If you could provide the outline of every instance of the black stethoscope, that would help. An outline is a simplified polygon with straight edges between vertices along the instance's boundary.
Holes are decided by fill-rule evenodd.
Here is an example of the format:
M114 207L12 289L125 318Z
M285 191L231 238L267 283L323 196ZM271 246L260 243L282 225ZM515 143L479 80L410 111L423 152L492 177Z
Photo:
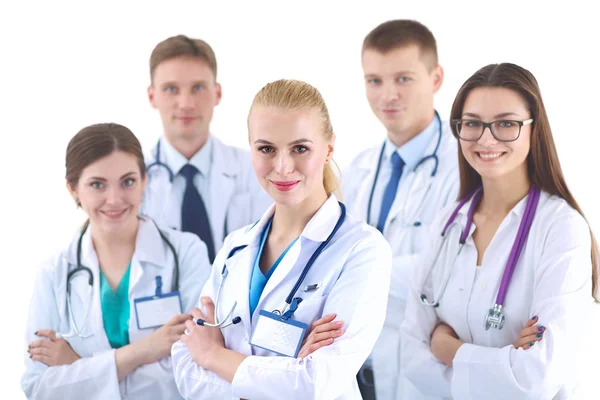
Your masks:
M165 169L168 173L169 179L172 184L174 179L174 174L170 167L166 164L160 160L160 152L161 140L159 139L156 146L155 159L155 161L150 164L145 168L148 173L150 169L154 167L161 167Z
M332 231L325 241L321 243L309 259L296 283L291 290L285 301L284 309L280 310L274 310L273 313L281 316L282 321L291 318L298 306L304 300L300 297L294 297L311 268L317 258L338 231L343 223L346 215L346 208L343 203L339 202L341 210L341 214L337 222ZM221 290L228 275L228 271L225 263L222 270L222 275L220 284L217 293L215 305L215 323L209 323L202 319L195 320L198 325L213 327L224 328L241 322L241 318L238 316L231 319L231 322L226 323L231 317L237 305L237 300L234 304L223 320L219 322L217 314ZM248 246L243 245L233 248L230 252L227 259L231 257L238 251Z
M89 225L90 224L86 224L83 229L78 240L77 249L77 267L68 273L66 289L67 293L67 307L73 332L69 334L59 334L60 337L67 338L77 336L84 338L91 337L91 334L83 334L77 325L73 316L70 295L71 297L70 282L71 278L76 274L80 272L84 272L88 274L88 282L90 289L90 298L83 322L82 326L85 326L91 310L92 300L93 295L92 291L94 279L91 269L81 264L82 239ZM179 286L179 262L177 254L174 247L154 221L153 222L161 237L173 253L174 261L175 265L173 283L173 291L177 291Z
M436 146L433 153L422 158L416 165L413 170L414 173L422 164L431 159L433 159L435 165L429 178L433 178L436 176L439 164L439 160L437 153L441 143L443 133L441 119L437 111L435 111L435 117L438 123L438 138ZM370 226L370 219L373 197L381 167L384 155L386 143L384 142L380 152L377 164L377 168L370 193L367 209L366 221ZM413 225L416 226L420 226L420 221L415 221ZM431 186L431 181L427 191L428 193Z

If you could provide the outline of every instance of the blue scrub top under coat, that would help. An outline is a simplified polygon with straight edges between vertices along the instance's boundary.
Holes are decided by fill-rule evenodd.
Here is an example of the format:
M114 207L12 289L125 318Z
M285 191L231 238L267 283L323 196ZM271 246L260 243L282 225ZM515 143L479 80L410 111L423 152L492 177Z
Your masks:
M263 291L269 279L281 261L285 256L289 250L297 240L297 238L292 241L278 258L266 274L263 274L260 268L260 260L273 219L272 217L268 222L262 235L259 249L256 256L251 277L249 295L250 315L252 316L258 304Z

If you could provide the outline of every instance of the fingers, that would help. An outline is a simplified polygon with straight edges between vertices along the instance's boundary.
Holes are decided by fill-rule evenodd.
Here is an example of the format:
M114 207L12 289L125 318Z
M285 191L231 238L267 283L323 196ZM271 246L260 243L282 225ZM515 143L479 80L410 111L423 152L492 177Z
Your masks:
M182 324L186 321L192 319L192 315L188 314L178 314L170 319L167 323L167 325L175 326L181 324Z
M206 320L206 316L204 315L200 309L196 308L193 308L190 313L194 319L202 319Z
M337 330L331 330L313 335L313 337L308 340L307 339L307 343L315 343L329 339L334 339L339 337L342 336L342 335L344 331L341 329Z
M528 330L532 330L535 328L535 331L532 333L527 335L521 336L517 342L514 346L516 348L522 348L526 350L533 346L537 342L542 340L545 329L544 327L529 327ZM539 328L543 328L540 332Z
M214 305L212 301L209 297L202 297L201 300L205 308L206 312L206 317L207 322L212 323L214 323Z
M185 324L181 323L183 324L179 324L173 327L173 333L174 333L178 336L182 335L184 332L186 328Z
M535 316L530 319L529 319L523 329L531 327L538 321L538 317L536 316Z
M543 334L545 331L545 327L543 326L534 325L534 326L529 327L522 329L520 333L519 334L519 338L522 338L538 334Z
M319 326L330 322L334 320L336 316L335 312L331 314L329 314L319 319L312 323L311 327L311 331L315 329L315 328Z
M33 358L33 356L37 355L49 357L51 356L51 352L50 349L43 347L35 347L37 348L33 348L29 349L30 358Z
M35 333L36 336L41 337L46 337L51 340L56 340L56 332L52 330L44 329L43 329L36 332Z
M342 321L337 321L335 322L325 323L319 326L315 327L311 333L312 334L322 333L323 332L334 331L342 328L344 324Z
M40 339L32 342L28 347L31 349L31 348L42 347L50 347L51 341L47 339Z
M298 356L300 358L304 358L313 353L320 348L323 347L327 346L333 343L334 338L330 338L316 343L305 344L307 345L303 346Z
M48 366L52 366L51 363L51 358L47 356L43 355L34 355L30 358L34 361L42 362Z

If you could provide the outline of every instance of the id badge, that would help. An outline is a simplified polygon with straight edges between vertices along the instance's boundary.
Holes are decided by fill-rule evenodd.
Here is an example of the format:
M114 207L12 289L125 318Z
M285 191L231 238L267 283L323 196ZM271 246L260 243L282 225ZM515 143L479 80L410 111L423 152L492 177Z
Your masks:
M251 345L257 347L267 350L282 356L296 357L300 349L308 325L298 321L289 319L283 321L281 316L264 310L260 310L258 318L254 328L250 342Z
M170 320L174 316L182 313L182 306L179 292L170 292L172 293L163 294L136 299L134 301L134 305L138 329L140 330L160 327Z

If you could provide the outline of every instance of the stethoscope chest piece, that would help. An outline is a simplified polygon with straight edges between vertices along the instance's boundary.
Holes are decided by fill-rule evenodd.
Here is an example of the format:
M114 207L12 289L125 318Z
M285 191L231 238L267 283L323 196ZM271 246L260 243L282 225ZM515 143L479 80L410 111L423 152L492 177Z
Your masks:
M494 306L487 311L484 322L484 327L487 331L491 327L499 330L503 328L505 321L505 317L502 311L503 305L494 304Z

